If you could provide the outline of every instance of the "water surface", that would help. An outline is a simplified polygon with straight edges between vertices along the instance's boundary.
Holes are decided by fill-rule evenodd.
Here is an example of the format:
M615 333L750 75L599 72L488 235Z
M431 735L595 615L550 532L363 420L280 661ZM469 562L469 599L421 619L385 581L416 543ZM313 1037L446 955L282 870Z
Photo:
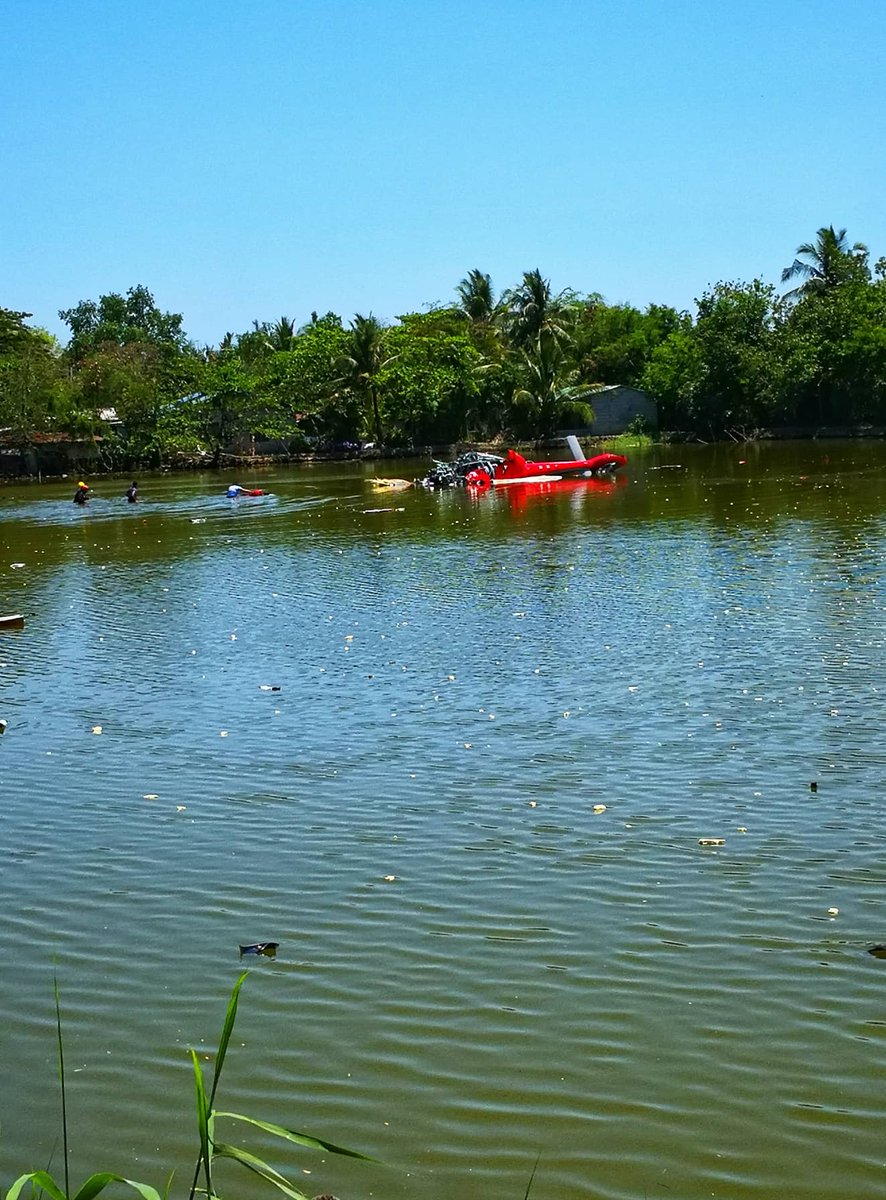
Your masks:
M255 479L275 496L229 503L217 475L143 478L136 507L121 499L127 481L100 480L85 512L71 505L69 484L0 487L0 611L29 614L24 632L0 634L0 898L0 1187L24 1170L59 1163L52 985L58 973L65 1030L75 1175L106 1168L161 1186L172 1166L185 1193L195 1153L188 1047L211 1059L229 992L244 964L250 967L220 1098L224 1106L359 1148L384 1160L380 1167L278 1147L255 1132L242 1139L313 1193L380 1197L521 1196L539 1151L535 1191L557 1200L653 1196L872 1200L884 1193L885 964L865 952L885 937L886 447L878 443L808 444L668 448L634 456L617 484L486 494L372 493L369 474L418 475L424 464L329 464L268 472ZM238 958L239 943L278 940L277 959ZM229 1175L223 1192L250 1196L262 1186Z

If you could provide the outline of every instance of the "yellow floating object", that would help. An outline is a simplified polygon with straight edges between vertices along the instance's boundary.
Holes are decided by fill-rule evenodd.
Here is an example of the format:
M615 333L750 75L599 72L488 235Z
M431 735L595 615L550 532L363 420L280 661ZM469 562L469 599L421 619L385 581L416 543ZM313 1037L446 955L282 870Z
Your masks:
M368 480L370 486L377 490L404 490L413 486L412 481L400 478L381 478L378 477Z

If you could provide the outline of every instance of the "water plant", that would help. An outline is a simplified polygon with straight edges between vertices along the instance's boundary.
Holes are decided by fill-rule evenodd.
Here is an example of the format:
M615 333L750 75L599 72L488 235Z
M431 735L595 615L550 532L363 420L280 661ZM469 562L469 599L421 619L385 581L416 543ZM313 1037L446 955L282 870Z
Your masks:
M112 1183L125 1184L140 1194L144 1200L160 1200L159 1192L149 1185L128 1179L111 1172L99 1172L89 1177L73 1195L70 1190L69 1151L64 1059L59 990L56 978L54 985L59 1083L60 1087L64 1183L63 1189L47 1170L40 1170L22 1175L13 1184L7 1194L6 1200L16 1200L30 1182L33 1193L43 1192L54 1200L92 1200Z
M243 1148L216 1139L216 1121L225 1119L248 1124L283 1140L310 1148L369 1161L379 1160L319 1138L245 1115L216 1109L215 1098L236 1018L240 992L248 972L243 972L236 982L229 1000L215 1061L212 1082L208 1091L195 1050L190 1051L193 1066L199 1145L189 1200L193 1200L199 1194L210 1200L220 1200L213 1178L213 1166L216 1160L225 1158L234 1160L276 1187L292 1200L309 1200L306 1194L259 1157ZM137 1192L145 1200L168 1200L173 1176L169 1178L162 1196L154 1187L111 1172L99 1172L92 1175L73 1193L70 1182L67 1107L61 1013L57 980L54 986L62 1130L63 1182L58 1181L46 1170L31 1171L16 1179L6 1195L6 1200L16 1200L30 1183L32 1194L44 1193L52 1200L94 1200L111 1184L123 1184Z
M203 1073L195 1051L191 1050L194 1075L198 1131L200 1143L189 1200L201 1192L210 1200L217 1198L213 1180L213 1163L220 1158L232 1159L272 1184L293 1200L308 1200L307 1196L287 1179L258 1157L242 1148L218 1141L215 1134L216 1120L222 1118L247 1123L283 1140L316 1149L369 1161L377 1161L366 1155L309 1135L238 1113L216 1110L214 1102L236 1016L240 991L248 972L244 972L236 982L228 1006L214 1066L212 1085L207 1095ZM204 1187L198 1187L202 1174Z

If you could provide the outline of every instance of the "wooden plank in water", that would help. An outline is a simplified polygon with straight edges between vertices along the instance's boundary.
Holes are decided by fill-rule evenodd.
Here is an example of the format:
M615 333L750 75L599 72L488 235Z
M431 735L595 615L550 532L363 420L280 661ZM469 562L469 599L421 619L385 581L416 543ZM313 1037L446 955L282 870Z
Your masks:
M18 614L0 615L0 630L13 629L24 629L25 619L24 615Z

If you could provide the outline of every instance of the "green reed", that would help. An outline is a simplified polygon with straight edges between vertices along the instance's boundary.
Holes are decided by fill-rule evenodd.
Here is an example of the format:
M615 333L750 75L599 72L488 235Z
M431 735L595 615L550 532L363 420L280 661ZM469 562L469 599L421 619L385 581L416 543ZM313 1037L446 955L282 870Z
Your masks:
M305 1193L259 1157L244 1149L217 1140L215 1130L217 1118L246 1123L283 1140L313 1149L370 1161L378 1160L319 1138L245 1115L215 1109L215 1098L236 1018L240 992L248 972L244 972L236 982L228 1004L215 1061L211 1087L207 1093L202 1070L194 1050L190 1051L193 1066L199 1146L189 1200L200 1194L211 1200L220 1200L213 1181L213 1165L218 1158L232 1159L273 1185L293 1200L309 1200ZM29 1183L32 1195L43 1193L52 1200L93 1200L112 1183L124 1184L135 1191L145 1200L168 1200L172 1179L171 1174L162 1196L151 1186L107 1171L91 1175L73 1194L70 1189L68 1132L63 1039L58 985L56 981L55 995L63 1154L63 1186L45 1169L24 1174L14 1182L6 1195L6 1200L16 1200Z

